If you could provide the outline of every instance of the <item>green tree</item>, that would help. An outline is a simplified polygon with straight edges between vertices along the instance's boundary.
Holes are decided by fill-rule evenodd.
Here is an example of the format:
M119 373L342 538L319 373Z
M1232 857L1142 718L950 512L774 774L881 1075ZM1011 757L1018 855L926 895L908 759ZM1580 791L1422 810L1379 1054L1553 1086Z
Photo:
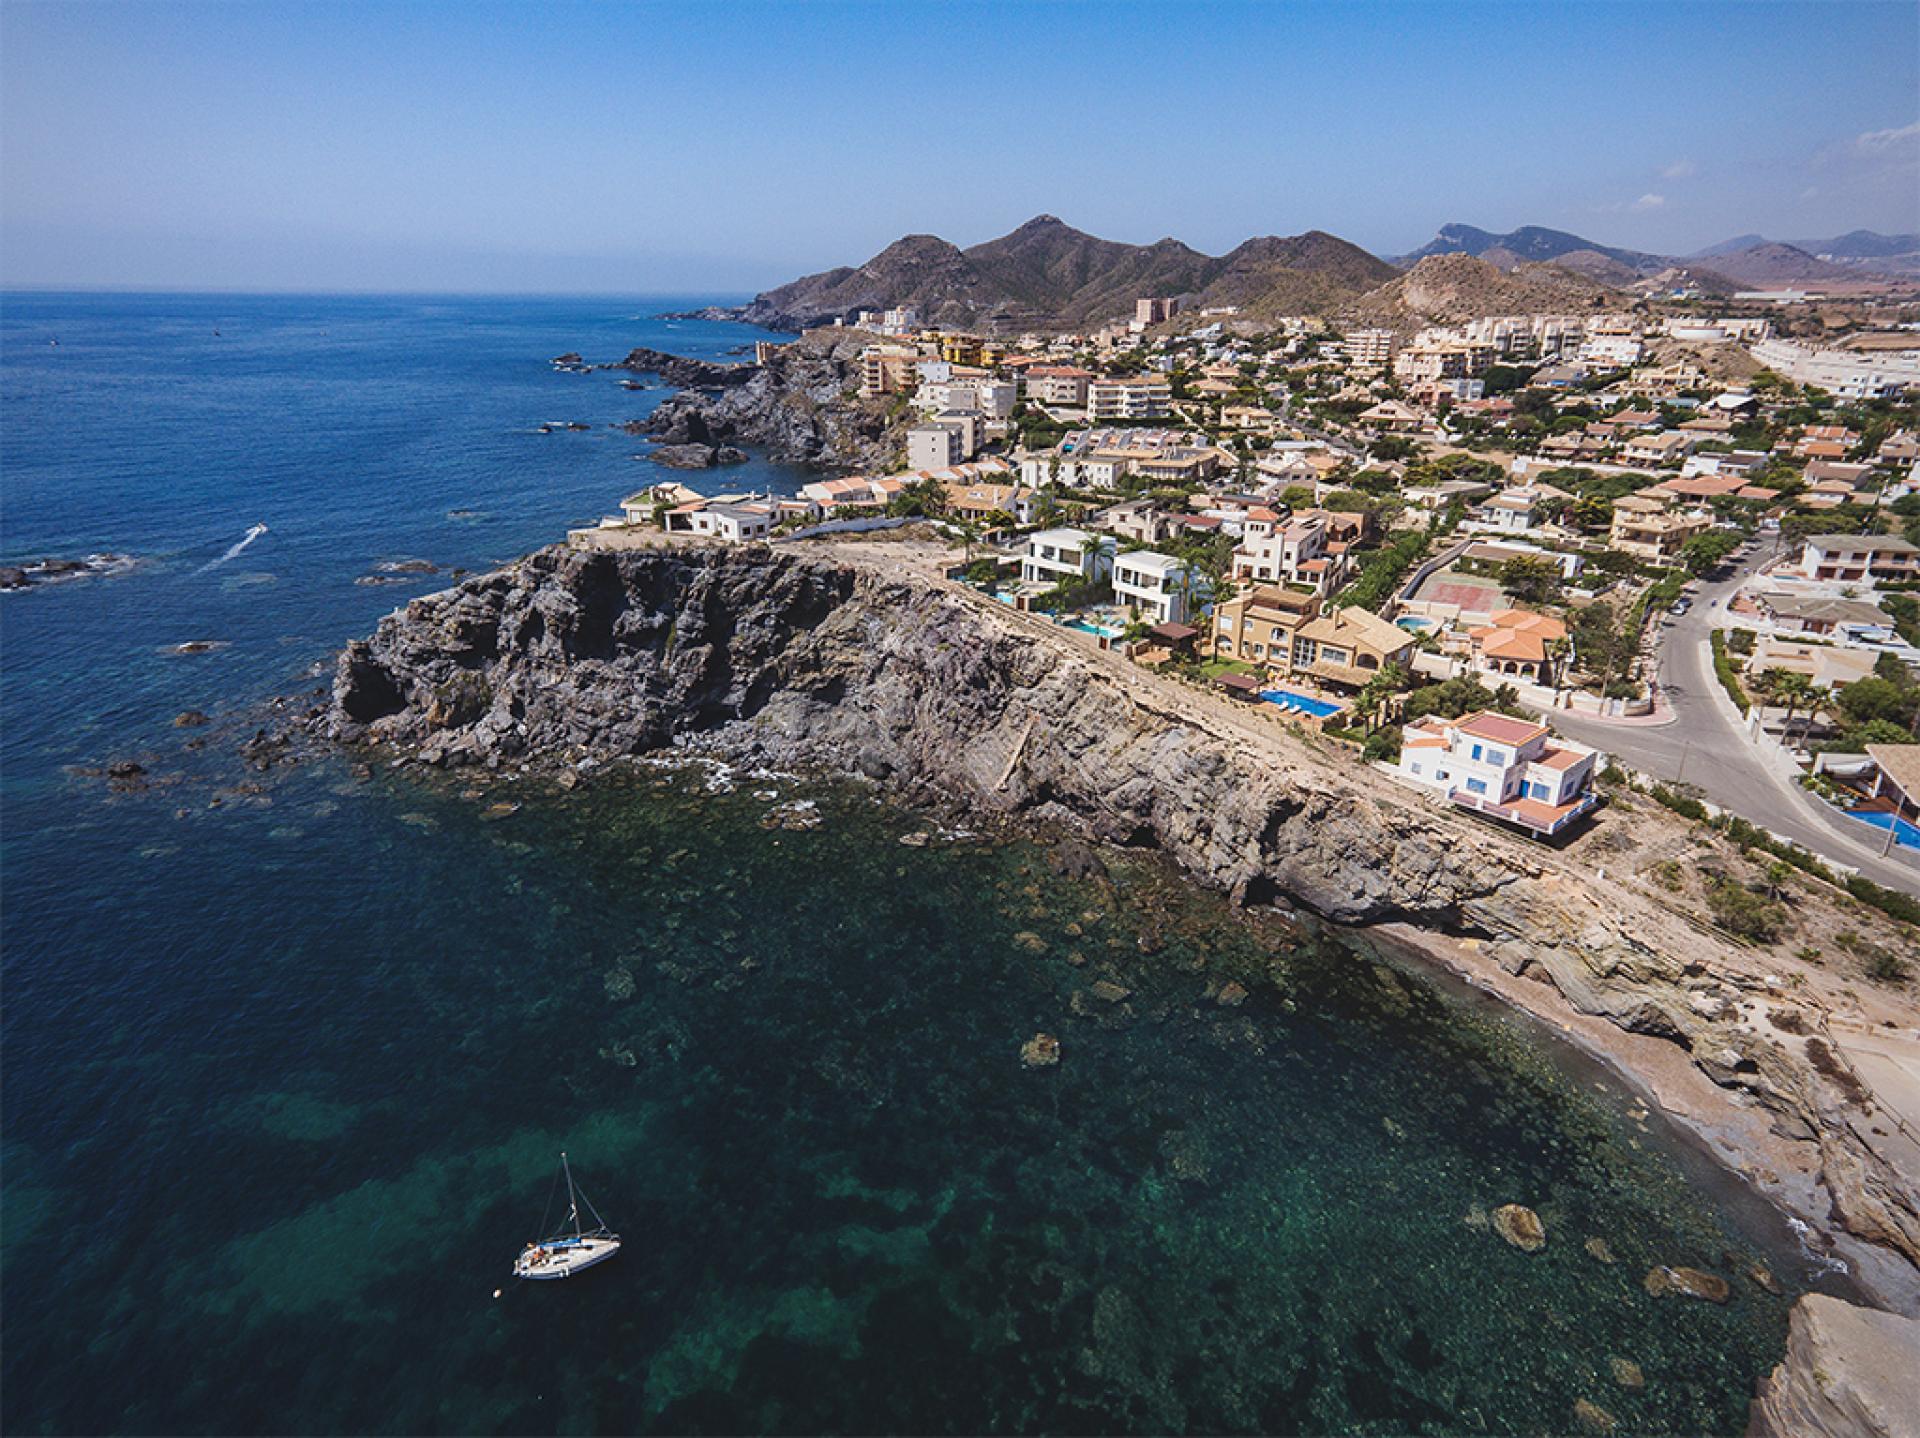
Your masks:
M1688 573L1696 577L1704 576L1717 567L1741 542L1737 535L1722 529L1712 529L1691 537L1681 546L1681 560Z
M1558 596L1561 584L1560 568L1550 560L1542 556L1521 554L1502 562L1497 573L1497 580L1503 590L1517 600L1532 603L1544 603Z

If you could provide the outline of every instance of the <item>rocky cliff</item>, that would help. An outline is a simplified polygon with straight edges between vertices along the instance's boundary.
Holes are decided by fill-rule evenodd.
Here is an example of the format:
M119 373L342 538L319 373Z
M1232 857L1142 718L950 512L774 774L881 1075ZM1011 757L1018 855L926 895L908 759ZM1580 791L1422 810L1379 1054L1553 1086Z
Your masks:
M1810 1294L1799 1299L1793 1311L1786 1355L1770 1376L1762 1380L1750 1415L1749 1438L1920 1438L1920 1320L1855 1306L1826 1295Z
M775 461L886 472L899 467L905 413L893 414L884 402L857 399L859 354L874 337L855 330L814 331L773 351L764 364L723 367L639 350L622 364L656 373L673 383L697 385L667 398L638 427L668 446L750 444L762 447Z
M1473 940L1509 972L1549 980L1579 1012L1678 1044L1707 1076L1772 1112L1776 1132L1816 1147L1833 1222L1920 1265L1920 1210L1912 1184L1873 1150L1861 1086L1814 1025L1778 1033L1742 1019L1755 1004L1729 951L1573 860L1430 808L1365 772L1289 742L1258 748L1199 705L1171 701L968 596L888 571L761 548L592 553L552 548L442 593L414 600L340 657L331 704L314 721L332 739L403 745L431 765L484 765L640 754L672 743L737 760L864 773L910 801L1072 825L1119 844L1157 847L1199 879L1249 904L1285 899L1347 924L1397 920Z

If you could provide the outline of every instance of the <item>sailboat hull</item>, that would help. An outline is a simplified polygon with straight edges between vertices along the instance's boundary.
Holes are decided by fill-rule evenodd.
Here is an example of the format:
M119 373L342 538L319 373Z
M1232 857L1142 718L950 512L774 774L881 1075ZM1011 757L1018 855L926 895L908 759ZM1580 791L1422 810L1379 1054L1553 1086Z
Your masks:
M564 1279L614 1257L621 1247L619 1237L612 1235L596 1235L576 1238L555 1239L526 1248L514 1263L515 1277L537 1281Z

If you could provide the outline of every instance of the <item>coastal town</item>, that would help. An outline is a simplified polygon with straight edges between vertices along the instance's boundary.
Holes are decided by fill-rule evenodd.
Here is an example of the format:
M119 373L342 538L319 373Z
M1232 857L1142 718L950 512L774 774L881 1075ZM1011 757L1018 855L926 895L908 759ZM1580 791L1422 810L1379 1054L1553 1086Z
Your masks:
M1230 306L1190 309L1180 296L1138 297L1131 314L1085 332L996 335L927 326L911 307L858 311L792 342L757 344L756 366L811 345L844 357L845 405L883 412L896 468L813 479L790 493L704 492L682 481L645 485L572 544L617 550L680 535L738 544L874 532L931 522L955 552L946 580L1333 741L1410 787L1544 842L1574 842L1599 804L1600 777L1641 784L1677 811L1744 825L1788 853L1885 890L1920 891L1920 308L1908 297L1833 306L1793 289L1708 298L1681 287L1617 313L1520 314L1395 329L1295 315L1252 324ZM1725 894L1727 922L1749 924L1768 901Z

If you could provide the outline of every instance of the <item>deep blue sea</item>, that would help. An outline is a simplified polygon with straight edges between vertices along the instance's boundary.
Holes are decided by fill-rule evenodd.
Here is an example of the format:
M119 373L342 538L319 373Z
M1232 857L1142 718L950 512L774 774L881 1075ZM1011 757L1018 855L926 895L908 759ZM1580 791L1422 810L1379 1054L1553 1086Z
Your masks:
M641 766L570 793L484 793L328 760L256 773L236 753L278 696L310 696L338 647L409 596L556 538L660 474L613 425L660 398L548 366L564 350L611 361L636 344L725 359L755 337L743 327L652 318L677 300L12 295L0 307L0 563L114 550L137 558L130 572L0 595L0 1426L9 1432L1559 1432L1585 1399L1636 1433L1737 1431L1754 1381L1780 1354L1788 1302L1815 1278L1776 1224L1596 1073L1482 1002L1345 940L1239 916L1142 856L1112 856L1108 881L1059 878L1038 841L902 847L921 822L866 788ZM568 1284L514 1286L509 1264L539 1227L561 1148L625 1251ZM1651 1263L1708 1267L1734 1284L1726 1307L1644 1293ZM1550 1242L1524 1255L1490 1231L1488 1213L1508 1201L1538 1209ZM826 820L808 833L763 827L770 805L806 796ZM806 477L759 463L694 482L791 487ZM1059 1068L1023 1069L1019 1046L1040 1030L1061 1036ZM1788 1286L1777 1298L1744 1276L1759 1261ZM131 760L146 772L117 787L96 771Z

